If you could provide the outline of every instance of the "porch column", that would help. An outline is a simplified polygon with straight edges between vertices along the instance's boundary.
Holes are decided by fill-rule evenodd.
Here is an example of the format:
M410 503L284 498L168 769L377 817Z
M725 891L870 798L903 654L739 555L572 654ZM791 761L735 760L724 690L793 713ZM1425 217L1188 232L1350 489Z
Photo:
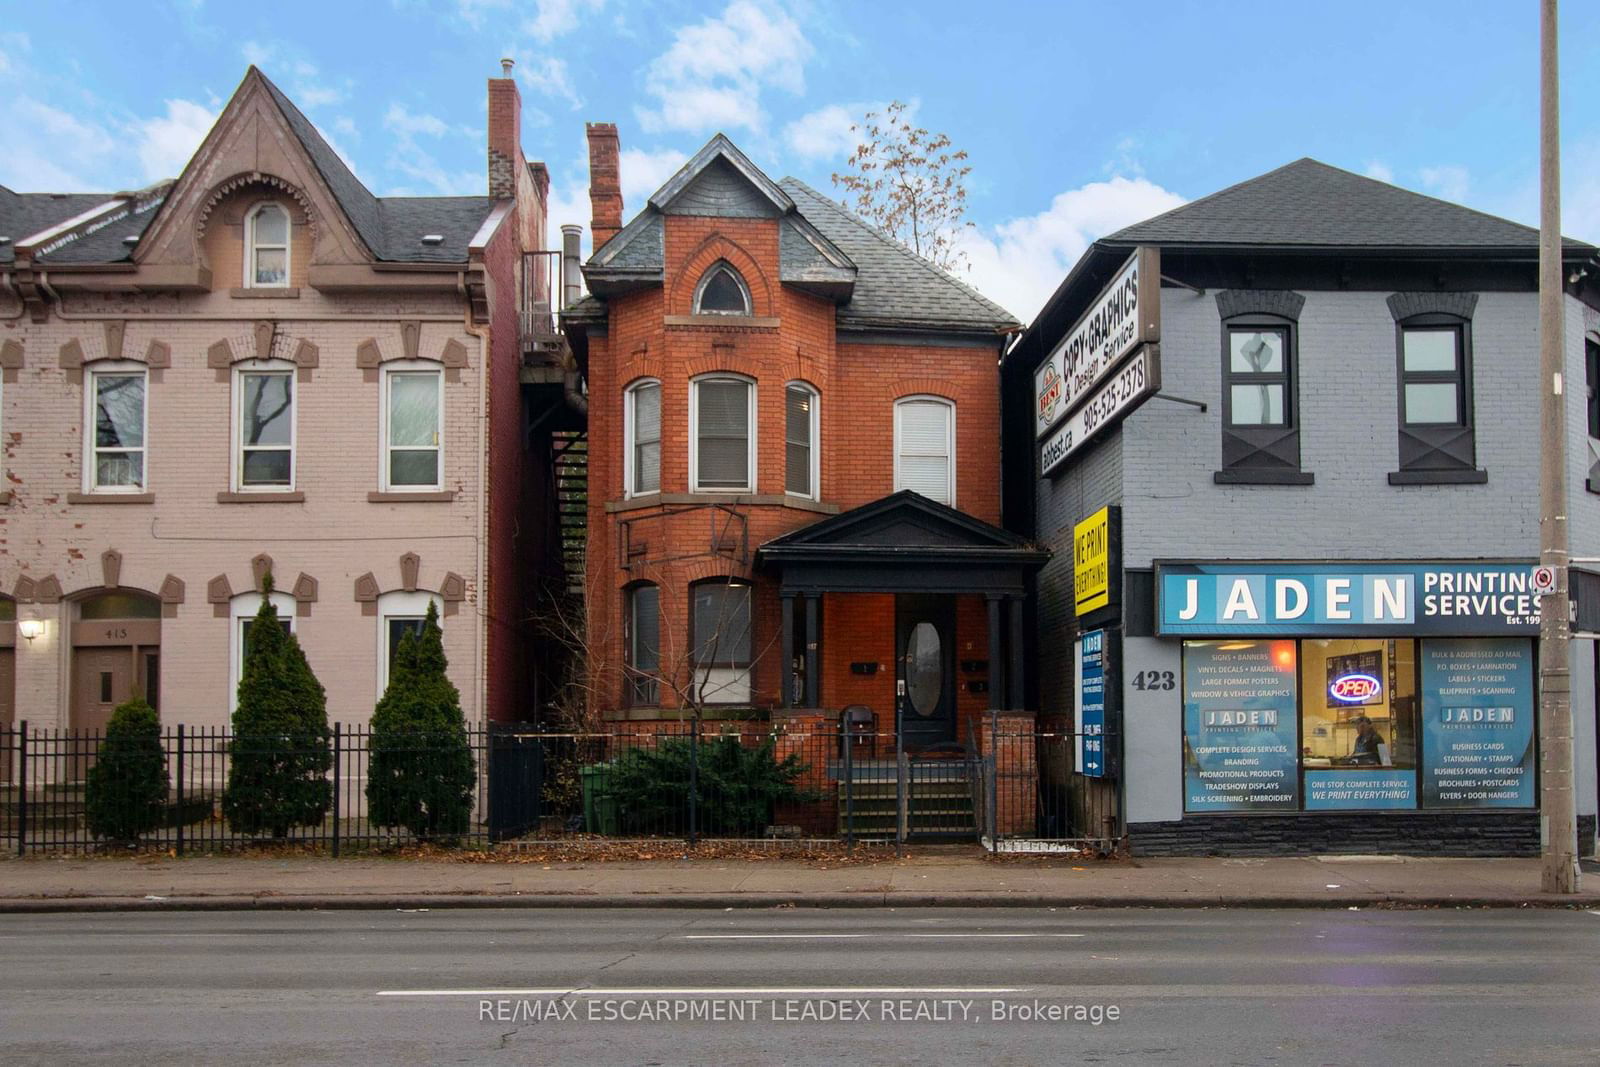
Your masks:
M804 703L807 708L819 708L818 647L819 594L809 593L805 597L805 682Z
M1007 674L1009 701L1008 707L1012 710L1023 710L1025 702L1024 683L1023 597L1014 596L1009 599L1009 626L1008 635L1010 659Z
M988 709L992 712L1001 710L1005 706L1006 672L1001 643L1001 597L997 594L986 594L988 618Z
M780 672L780 707L787 708L794 706L793 694L794 666L794 629L793 622L794 594L784 592L781 596L781 644L782 666Z

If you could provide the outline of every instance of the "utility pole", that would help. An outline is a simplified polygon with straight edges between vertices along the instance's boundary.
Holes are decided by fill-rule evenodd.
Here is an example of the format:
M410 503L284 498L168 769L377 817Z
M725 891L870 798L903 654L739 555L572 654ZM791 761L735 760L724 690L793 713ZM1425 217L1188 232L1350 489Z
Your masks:
M1556 589L1541 598L1539 723L1541 771L1542 888L1544 892L1570 894L1579 891L1573 783L1573 751L1569 656L1570 632L1568 507L1566 473L1566 416L1564 390L1563 272L1560 226L1559 114L1557 0L1541 0L1540 140L1541 200L1539 271L1541 438L1540 515L1541 564L1554 570Z

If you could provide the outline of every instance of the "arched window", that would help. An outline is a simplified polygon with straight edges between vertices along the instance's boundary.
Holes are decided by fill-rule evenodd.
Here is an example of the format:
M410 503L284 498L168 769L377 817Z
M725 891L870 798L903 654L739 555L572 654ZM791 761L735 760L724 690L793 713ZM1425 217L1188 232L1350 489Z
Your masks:
M895 444L895 490L910 489L942 504L954 506L956 488L954 403L938 397L912 397L896 401L894 422Z
M785 491L790 494L815 499L819 494L818 438L819 434L819 398L815 389L803 382L788 382L785 395L786 414L785 437Z
M690 439L691 492L754 492L756 464L756 383L748 378L729 374L714 374L692 380L690 403L691 428Z
M658 684L660 631L659 588L652 583L640 583L625 589L626 699L631 706L653 706L659 702Z
M748 582L730 578L713 578L700 581L690 587L691 600L690 637L695 670L695 680L703 703L747 703L751 696L750 672L752 659L752 587Z
M626 392L624 418L625 440L625 495L629 497L659 492L660 486L661 440L661 388L659 380L647 379L633 383Z
M752 314L749 290L742 278L734 268L725 262L719 262L711 267L701 279L696 290L694 302L694 313L701 314L737 315L747 316Z
M289 286L290 238L290 224L288 212L279 204L268 202L257 206L247 215L245 231L244 288L276 288Z
M232 597L229 603L230 627L230 673L229 706L231 711L237 708L237 691L250 646L250 635L262 602L262 594L258 592L245 592ZM287 633L293 633L295 628L296 606L293 596L280 592L269 593L271 603L276 611L278 625Z
M429 605L433 605L442 628L444 624L444 603L439 594L423 590L409 592L396 590L380 595L378 601L377 695L380 699L387 689L391 669L401 641L408 632L419 637L423 630Z

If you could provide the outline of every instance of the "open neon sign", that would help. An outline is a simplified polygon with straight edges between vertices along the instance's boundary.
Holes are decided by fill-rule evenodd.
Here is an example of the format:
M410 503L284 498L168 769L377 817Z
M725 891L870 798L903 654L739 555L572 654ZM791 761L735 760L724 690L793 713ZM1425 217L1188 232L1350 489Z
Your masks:
M1376 699L1381 692L1381 682L1374 676L1362 673L1351 673L1335 678L1329 686L1330 695L1336 700L1345 703L1357 703Z

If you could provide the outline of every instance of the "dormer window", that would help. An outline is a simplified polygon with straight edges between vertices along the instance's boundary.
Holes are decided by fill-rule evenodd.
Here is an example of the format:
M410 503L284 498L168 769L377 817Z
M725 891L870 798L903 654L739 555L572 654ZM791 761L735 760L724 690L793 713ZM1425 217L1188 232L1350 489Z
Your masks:
M701 280L695 293L694 312L698 314L732 315L747 316L752 314L749 290L741 276L728 263L720 262L711 268Z
M263 203L254 208L247 217L245 231L245 271L244 284L246 288L280 288L289 286L290 228L288 212L277 203Z

